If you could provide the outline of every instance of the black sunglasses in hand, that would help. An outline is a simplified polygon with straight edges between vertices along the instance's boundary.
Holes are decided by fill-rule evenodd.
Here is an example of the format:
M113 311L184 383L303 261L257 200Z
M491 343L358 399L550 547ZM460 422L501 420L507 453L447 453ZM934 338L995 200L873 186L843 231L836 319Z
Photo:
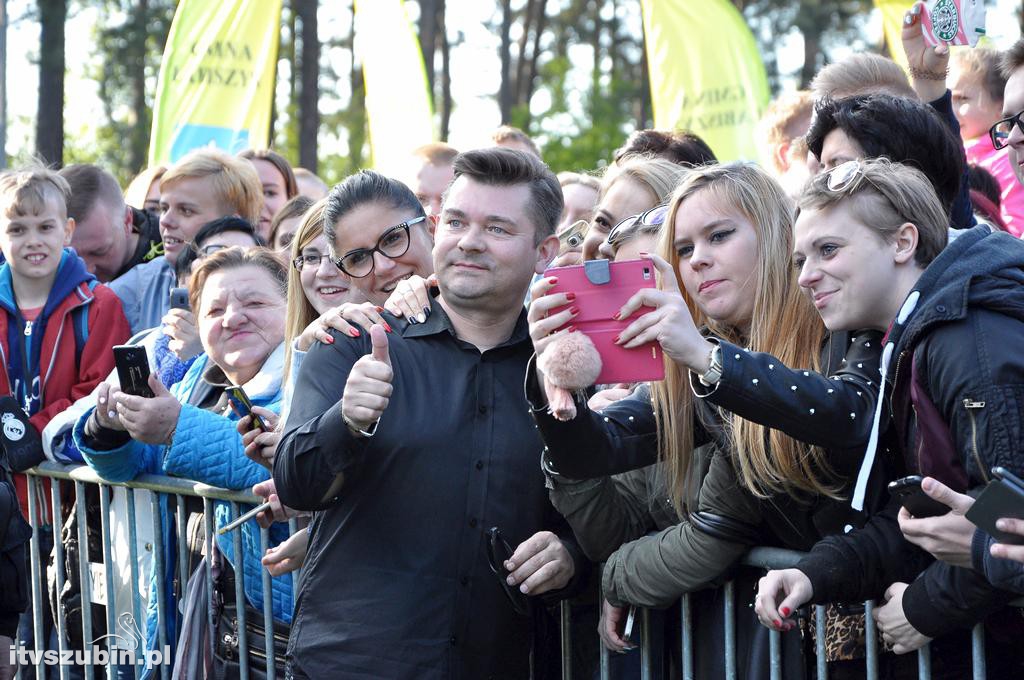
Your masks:
M502 536L500 530L496 527L492 527L484 532L487 538L487 554L490 567L495 574L502 589L516 613L525 616L529 616L531 612L531 600L516 587L508 584L507 579L511 572L504 567L504 563L510 559L513 553L512 548Z

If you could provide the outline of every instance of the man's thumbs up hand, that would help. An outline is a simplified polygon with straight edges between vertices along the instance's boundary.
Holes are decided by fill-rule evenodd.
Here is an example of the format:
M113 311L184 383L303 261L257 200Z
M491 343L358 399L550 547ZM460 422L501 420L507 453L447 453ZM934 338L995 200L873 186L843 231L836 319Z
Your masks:
M387 407L393 389L392 384L393 374L389 354L388 338L383 327L379 325L373 325L370 330L372 348L371 353L364 356L357 361L350 372L343 394L342 407L342 415L352 431L366 431L378 421Z

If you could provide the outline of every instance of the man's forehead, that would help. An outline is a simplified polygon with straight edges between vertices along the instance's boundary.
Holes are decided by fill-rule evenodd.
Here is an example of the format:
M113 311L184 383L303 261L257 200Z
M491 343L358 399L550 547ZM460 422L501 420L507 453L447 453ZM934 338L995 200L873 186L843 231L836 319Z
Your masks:
M457 178L449 188L443 210L460 212L474 218L497 213L513 218L518 221L527 217L530 198L529 186L524 183L509 185L486 184L464 175Z

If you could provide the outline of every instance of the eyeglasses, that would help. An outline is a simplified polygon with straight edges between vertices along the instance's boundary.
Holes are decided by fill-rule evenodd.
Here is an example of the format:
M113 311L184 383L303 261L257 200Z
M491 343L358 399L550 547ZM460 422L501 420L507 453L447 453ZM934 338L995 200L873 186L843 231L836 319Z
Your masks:
M504 568L504 563L511 558L513 551L511 547L502 536L500 531L496 526L485 531L487 538L487 554L490 567L498 578L498 582L513 608L519 615L528 616L531 611L531 602L526 595L516 588L509 585L506 580L510 572Z
M200 259L207 257L221 250L229 248L231 246L223 244L211 244L200 247L193 242L189 242L188 246Z
M328 254L305 254L294 258L291 262L295 269L300 272L307 266L319 269L322 261L325 258L333 262L332 257Z
M1014 115L999 121L990 128L989 134L994 148L998 150L1008 146L1008 140L1015 124L1020 132L1024 133L1024 122L1022 118L1024 110Z
M888 191L884 189L871 179L864 171L861 161L857 160L851 160L843 163L826 172L825 177L826 188L831 192L848 196L852 195L859 187L862 181L867 181L877 193L887 201L895 212L906 222L917 223L917 218L906 214L900 208Z
M362 278L368 276L373 271L375 264L373 255L378 252L391 259L400 257L406 253L410 246L410 235L409 230L411 226L426 220L426 216L421 216L387 229L379 238L375 247L371 249L359 249L353 250L340 257L332 260L337 267L352 278Z
M669 204L661 204L638 215L628 217L616 224L606 238L606 243L614 248L632 235L634 229L638 227L649 226L657 227L663 225L669 210Z

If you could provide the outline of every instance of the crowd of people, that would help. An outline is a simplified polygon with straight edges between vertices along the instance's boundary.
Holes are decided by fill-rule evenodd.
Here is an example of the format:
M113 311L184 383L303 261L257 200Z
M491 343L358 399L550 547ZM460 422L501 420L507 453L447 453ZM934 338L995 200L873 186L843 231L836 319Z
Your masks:
M210 547L179 544L181 518L203 511L161 493L152 508L163 535L141 534L163 557L141 556L144 648L173 650L174 677L238 676L237 651L205 647L206 613L194 614L207 580L191 577L197 560L214 574L215 627L237 607L259 621L266 604L288 646L270 660L249 649L254 668L273 664L288 678L560 678L556 602L573 602L578 677L594 673L593 627L614 655L612 677L635 677L640 667L626 624L632 607L655 608L648 633L670 668L678 668L679 597L693 597L697 678L724 676L722 584L735 579L737 661L742 678L769 677L769 631L780 632L784 677L808 678L821 648L832 678L863 678L869 637L881 642L880 678L917 677L915 651L931 643L932 677L969 677L971 627L983 622L988 673L1003 678L1024 673L1023 618L1012 605L1024 586L1024 502L992 532L966 517L993 475L1024 475L1024 362L1014 349L1024 329L1024 39L1005 52L928 47L914 11L906 14L903 41L910 73L878 54L859 54L822 68L809 89L772 101L758 134L766 164L720 161L700 136L687 131L635 131L600 171L553 173L524 132L503 126L489 146L460 153L441 141L415 149L401 178L365 169L330 187L272 150L196 150L169 166L145 169L125 190L99 166L25 167L0 173L0 353L9 391L1 398L4 483L0 483L0 647L57 648L57 617L46 607L42 641L29 610L28 525L69 527L72 489L44 483L30 508L26 470L44 460L87 465L108 482L125 482L150 472L263 495L271 507ZM659 285L637 290L616 313L619 348L660 347L665 378L651 382L603 384L570 393L570 416L560 410L544 356L577 330L580 301L558 282L575 266L600 260L649 262ZM796 567L767 572L739 566L744 553L759 544L804 552ZM121 385L113 348L121 344L144 350L151 371L144 387ZM917 516L888 485L910 474L941 512ZM229 503L215 503L216 527L232 521ZM874 619L866 619L863 602L875 599ZM0 657L0 678L15 669Z

